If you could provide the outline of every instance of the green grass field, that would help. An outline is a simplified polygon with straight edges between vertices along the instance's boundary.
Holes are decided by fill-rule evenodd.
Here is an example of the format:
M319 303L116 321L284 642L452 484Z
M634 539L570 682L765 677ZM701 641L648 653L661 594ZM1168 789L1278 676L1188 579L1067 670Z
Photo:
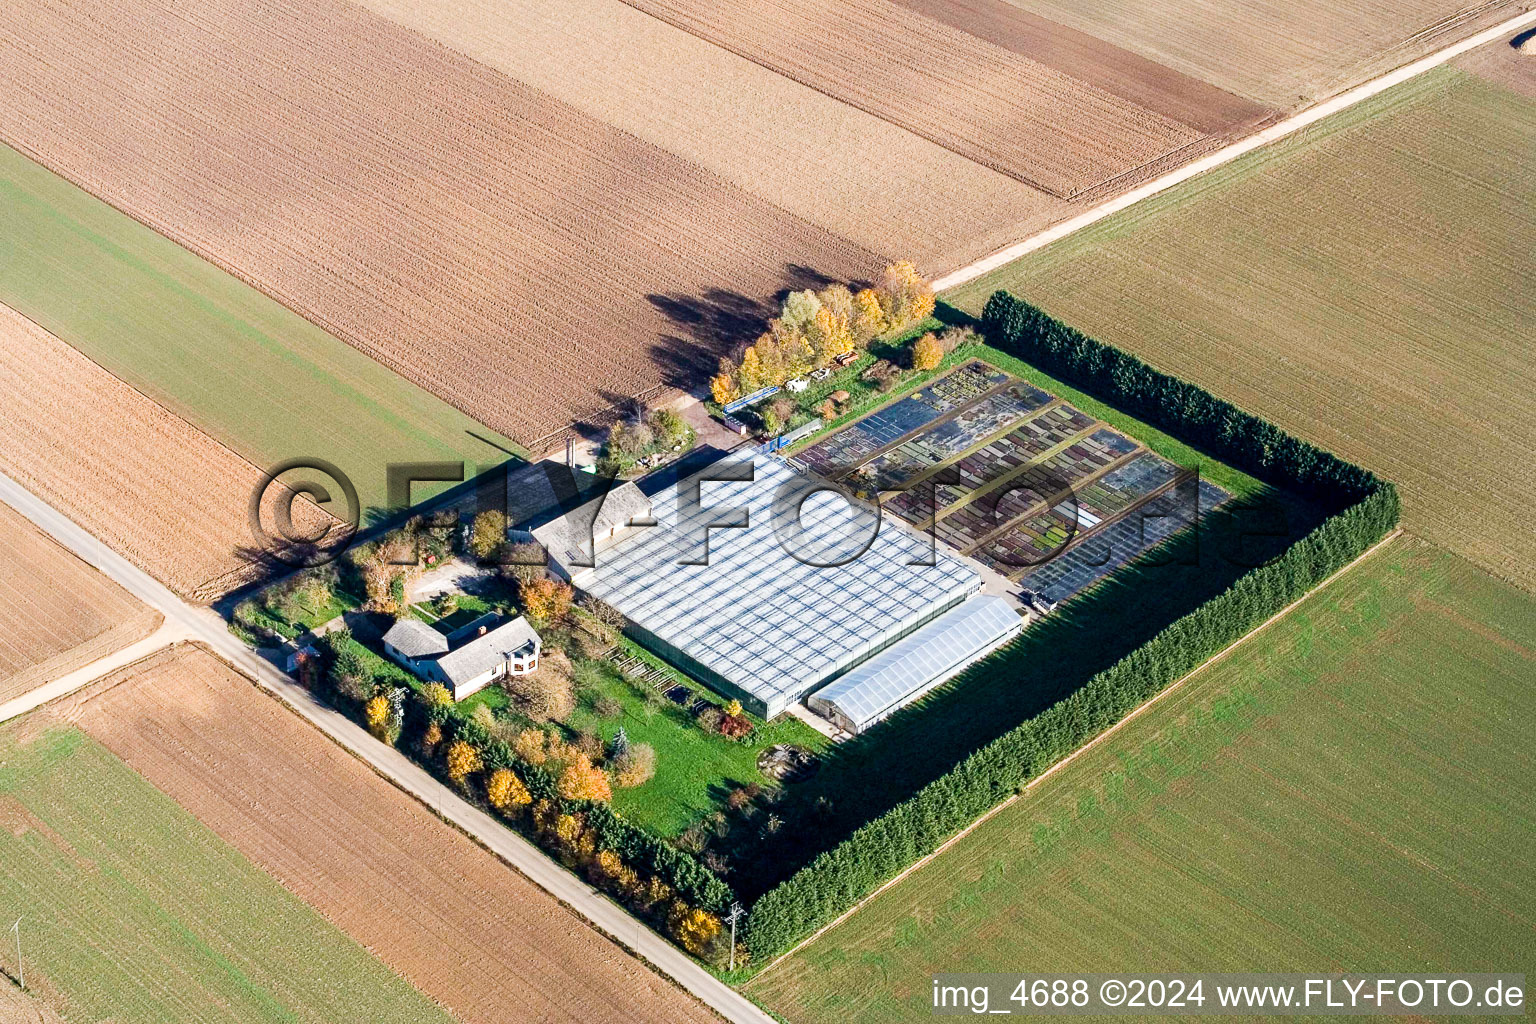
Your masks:
M751 996L796 1023L928 1020L929 977L936 971L1522 971L1536 954L1536 812L1528 796L1536 783L1529 728L1536 715L1536 599L1417 539L1403 539L1382 550L1017 802L826 935L746 987Z
M791 743L820 752L830 741L800 720L786 714L770 724L759 722L749 741L743 742L706 734L686 711L668 702L649 710L633 685L610 672L590 695L615 698L624 710L615 718L601 718L593 713L591 700L585 700L566 724L574 730L590 729L609 743L621 726L631 743L650 743L658 753L656 777L638 787L614 790L613 807L627 818L672 838L705 815L724 809L729 791L755 782L767 790L776 786L756 768L757 755L766 747L779 743Z
M1532 288L1531 253L1536 250L1536 100L1451 68L1442 68L1142 203L944 296L974 314L996 289L1007 289L1105 342L1125 348L1398 483L1409 528L1528 588L1536 587L1536 538L1526 511L1536 503L1536 472L1526 454L1536 447L1536 289ZM1522 59L1501 41L1508 60Z
M385 465L391 462L468 462L468 471L504 460L517 446L249 286L5 146L0 146L0 201L7 213L0 235L0 300L68 343L118 377L264 469L291 458L316 456L334 463L350 476L365 507L385 506ZM434 492L430 485L417 485L412 496L418 501Z
M26 718L0 731L0 906L9 921L21 916L27 986L61 1011L69 1023L315 1022L449 1022L450 1017L85 734L61 725L37 734L38 724ZM7 935L0 966L15 974L14 954Z

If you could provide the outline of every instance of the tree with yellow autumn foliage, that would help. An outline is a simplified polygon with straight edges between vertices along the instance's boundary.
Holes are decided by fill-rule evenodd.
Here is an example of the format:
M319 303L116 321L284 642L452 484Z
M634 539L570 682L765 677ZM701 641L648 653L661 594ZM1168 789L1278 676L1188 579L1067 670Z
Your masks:
M925 371L937 368L943 357L943 348L937 338L932 332L928 332L913 342L910 350L911 362L914 369L920 371Z
M858 292L853 299L853 312L850 322L852 334L856 345L862 347L889 329L890 325L878 295L873 289L866 288Z
M721 371L711 379L710 386L711 396L717 405L724 406L740 397L741 393L736 381L734 367L728 368L722 367Z
M709 954L721 932L721 922L719 918L701 908L691 908L681 900L674 900L668 917L669 928L677 941L690 953L703 958Z
M574 594L570 585L548 576L544 576L521 586L519 590L519 598L525 613L534 624L541 627L563 620L569 612Z
M539 729L525 729L516 736L512 744L514 754L524 762L535 765L543 765L548 759L546 744L547 740L545 732Z
M931 284L919 274L911 261L899 261L886 267L876 287L876 293L890 329L897 329L922 320L933 313L935 301Z
M585 800L610 801L612 797L611 787L606 773L593 765L587 754L577 753L560 775L557 790L560 796L569 800Z
M487 798L492 807L505 813L515 814L532 802L531 795L522 780L512 770L501 768L492 773L487 783Z
M364 708L366 723L371 733L376 737L380 737L388 725L390 713L389 701L384 694L378 694L368 700Z
M464 786L468 776L478 771L484 766L479 752L466 740L456 740L450 745L446 759L447 768L450 779L457 785Z

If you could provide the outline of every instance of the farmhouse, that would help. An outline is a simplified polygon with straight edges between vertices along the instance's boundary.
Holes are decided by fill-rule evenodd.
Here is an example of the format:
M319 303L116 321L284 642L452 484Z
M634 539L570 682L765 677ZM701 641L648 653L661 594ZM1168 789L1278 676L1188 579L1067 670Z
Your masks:
M418 619L404 618L396 622L383 636L383 645L387 654L420 678L442 683L449 688L455 700L462 700L499 678L509 675L524 675L537 668L541 647L540 637L526 619L520 616L498 625L496 613L487 613L469 624L446 634Z
M774 717L807 694L964 602L982 587L977 571L915 534L883 522L875 509L855 504L770 457L730 458L655 493L655 527L634 530L599 553L596 566L575 572L574 584L623 612L635 639L762 717Z
M597 553L636 531L653 523L651 501L632 481L614 485L606 494L601 494L526 531L526 535L543 546L548 554L550 567L568 580L592 565Z

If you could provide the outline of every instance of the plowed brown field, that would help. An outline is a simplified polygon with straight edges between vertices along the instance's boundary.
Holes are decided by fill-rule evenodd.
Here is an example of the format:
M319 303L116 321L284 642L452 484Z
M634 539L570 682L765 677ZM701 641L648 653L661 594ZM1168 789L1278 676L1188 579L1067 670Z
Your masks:
M963 157L872 114L849 105L616 0L361 0L360 4L611 125L708 170L784 210L876 252L910 259L935 276L1001 247L1070 214L1067 202ZM549 55L580 51L591 56L584 60L551 60Z
M1490 0L1468 3L1463 0L1301 0L1280 3L1249 0L1005 0L1012 5L1108 41L1190 75L1268 105L1287 111L1334 93L1413 60L1511 15L1525 5L1519 0Z
M263 477L256 467L123 383L10 308L0 305L0 469L178 592L199 599L211 599L245 581L253 567L239 551L252 542L248 505ZM324 514L305 501L293 506L299 530L314 533Z
M903 6L1091 84L1153 112L1208 133L1227 134L1253 125L1276 113L1259 104L1100 39L1033 14L1002 0L895 0Z
M162 617L62 547L8 505L0 504L0 704L148 636L159 624Z
M1202 133L1013 52L884 0L626 0L634 6L857 107L867 110L970 158L1062 197L1073 195L1197 141Z
M873 254L749 195L721 179L359 8L330 0L177 4L169 0L22 0L0 25L0 138L274 296L402 374L502 432L528 443L624 395L698 375L754 302L823 274L840 278L866 276L880 262Z
M183 645L126 669L60 710L233 846L467 1024L516 1021L681 1024L716 1020L707 1010L586 925L544 892L434 816L205 650Z

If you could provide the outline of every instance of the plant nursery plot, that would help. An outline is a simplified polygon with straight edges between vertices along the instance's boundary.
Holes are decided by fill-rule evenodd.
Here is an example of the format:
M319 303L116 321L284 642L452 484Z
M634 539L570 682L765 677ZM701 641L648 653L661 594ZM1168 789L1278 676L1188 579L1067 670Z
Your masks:
M746 988L785 1020L846 1024L932 1020L930 977L935 971L1101 971L1151 972L1268 970L1369 973L1390 962L1399 971L1502 971L1536 956L1536 894L1528 884L1536 851L1536 818L1528 795L1536 780L1528 743L1536 692L1528 683L1536 656L1536 604L1530 596L1425 543L1401 539L1307 599L1300 607L1175 692Z
M257 467L121 381L65 343L6 306L0 305L0 391L7 412L0 419L0 469L183 596L208 601L250 580L255 566L242 552L255 542L249 520L250 503L264 479ZM308 536L341 525L306 500L293 503L295 527Z
M716 176L364 9L338 0L252 4L224 0L188 7L165 0L63 4L30 0L14 6L0 31L0 86L12 99L0 112L0 138L142 222L242 278L473 419L529 446L626 396L702 378L742 324L762 315L760 303L787 287L866 278L882 261L873 253L799 219Z
M1536 449L1536 295L1531 285L1530 253L1536 250L1536 101L1454 69L1442 68L1050 246L945 297L976 312L994 290L1006 289L1084 331L1136 354L1398 483L1408 527L1527 587L1536 586L1536 532L1530 529L1529 510L1536 505L1536 465L1524 454Z
M466 1024L509 1021L617 1022L637 1019L702 1023L716 1019L684 992L593 930L551 896L454 829L208 652L183 645L153 657L69 700L72 719L211 829Z
M0 729L0 902L21 922L27 987L72 1024L267 1024L276 1020L312 1024L372 1024L379 1021L447 1024L452 1018L86 734L40 711ZM15 974L14 952L7 934L0 965ZM27 1020L7 1015L6 999L0 997L0 1019Z
M0 504L0 704L131 644L155 631L162 617L60 545L7 505Z
M967 157L1064 199L1197 142L1203 133L1023 56L886 0L626 0L634 6L828 94L899 125Z
M853 424L802 450L794 456L795 463L830 479L836 479L894 446L904 438L1009 384L1009 376L977 362L966 364L923 387L862 417Z

